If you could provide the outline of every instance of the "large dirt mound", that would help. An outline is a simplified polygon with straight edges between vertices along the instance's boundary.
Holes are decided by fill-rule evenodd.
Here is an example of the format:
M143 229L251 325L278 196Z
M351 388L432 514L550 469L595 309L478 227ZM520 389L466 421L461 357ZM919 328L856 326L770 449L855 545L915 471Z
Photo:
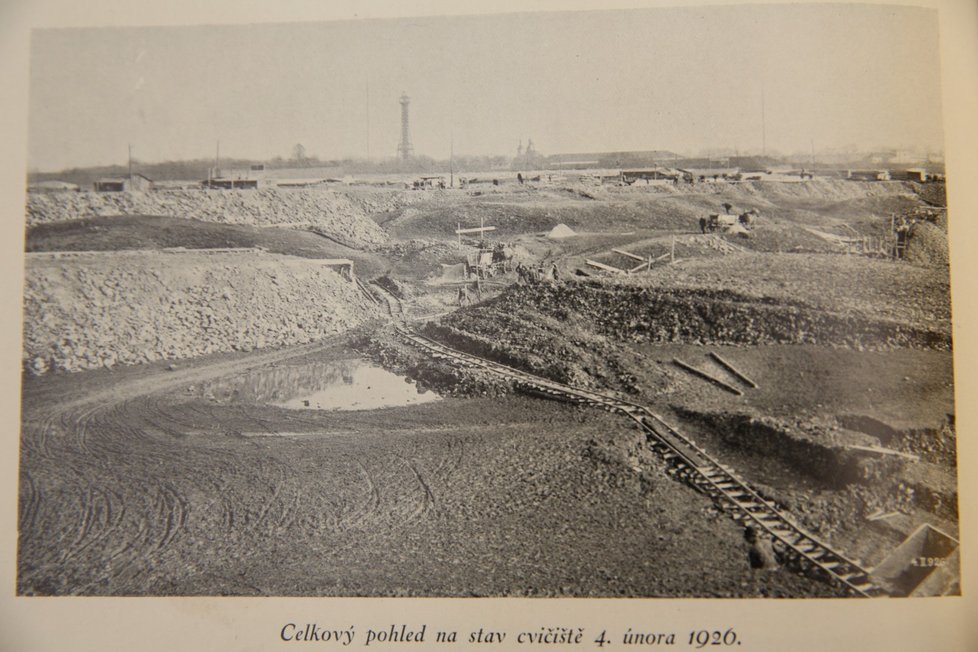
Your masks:
M745 344L783 343L831 344L873 348L902 346L944 349L951 345L948 332L922 329L913 325L880 318L875 319L851 313L833 313L798 302L758 301L738 293L724 290L657 290L578 282L559 286L544 285L504 293L498 302L487 304L482 310L487 314L457 315L449 321L461 330L475 329L474 321L502 321L504 317L526 311L528 306L557 323L575 325L590 324L595 331L619 341L644 342L691 342Z
M857 256L822 254L733 254L717 258L684 260L674 265L662 265L650 273L620 278L616 284L650 288L728 290L759 303L792 305L796 303L826 312L851 315L870 320L885 320L950 334L950 282L947 270L910 265L901 262Z
M152 250L172 248L200 249L219 248L260 248L268 252L308 258L346 258L354 261L356 274L362 277L371 277L384 273L390 266L378 247L373 251L348 247L330 238L302 229L280 228L264 228L239 224L222 224L191 219L160 216L115 216L100 218L89 218L36 225L27 229L26 248L27 252Z
M280 188L237 191L205 190L173 190L145 192L98 193L94 192L68 193L29 193L27 203L27 225L31 225L85 218L125 215L152 215L191 218L212 222L261 226L287 225L302 226L348 244L377 245L388 241L386 234L367 215L366 203L353 203L349 196L324 189L284 190Z
M946 188L945 182L940 183L915 183L911 184L914 190L923 201L930 205L938 207L947 207Z
M947 268L949 260L947 234L940 226L927 222L918 222L912 227L907 244L906 259L915 264Z
M774 343L825 344L872 348L904 347L945 349L951 347L946 276L928 273L925 268L853 257L792 255L741 255L674 266L650 276L512 287L494 300L451 315L443 323L458 337L467 333L475 339L495 343L501 354L525 358L530 364L539 353L549 352L565 365L577 344L589 349L598 345L581 334L601 335L620 342L664 342L754 344Z
M268 254L173 254L140 252L75 256L61 259L45 254L29 255L26 269L25 302L24 364L33 374L52 370L76 371L166 359L186 358L209 353L305 343L343 332L376 314L354 285L330 269L306 260Z
M801 183L755 182L626 187L607 186L589 189L585 195L571 192L558 193L555 189L535 189L474 195L419 194L413 208L402 211L385 222L385 227L398 238L451 236L458 226L495 226L494 235L506 237L518 234L548 232L561 222L579 234L639 229L697 231L699 218L722 210L721 205L729 202L737 212L755 209L761 213L765 224L795 223L805 225L845 222L858 229L867 229L876 222L889 224L889 215L923 205L912 186L904 182L883 182L869 183L827 179L818 179ZM781 242L780 247L787 249L797 243ZM775 242L768 249L776 250Z

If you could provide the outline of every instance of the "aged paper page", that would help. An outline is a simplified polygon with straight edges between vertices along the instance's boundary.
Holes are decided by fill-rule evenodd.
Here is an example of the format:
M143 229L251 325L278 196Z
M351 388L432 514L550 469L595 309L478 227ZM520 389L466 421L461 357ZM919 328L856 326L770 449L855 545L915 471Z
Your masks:
M319 649L517 649L960 650L978 648L974 593L975 443L972 261L977 205L978 11L972 2L826 3L509 2L213 3L11 2L0 9L5 150L0 195L5 214L4 469L0 650L267 650L304 642Z

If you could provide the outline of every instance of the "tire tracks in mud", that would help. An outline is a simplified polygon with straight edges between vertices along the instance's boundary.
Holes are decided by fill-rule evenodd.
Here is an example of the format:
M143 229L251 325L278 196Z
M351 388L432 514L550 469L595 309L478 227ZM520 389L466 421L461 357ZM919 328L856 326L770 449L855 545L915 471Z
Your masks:
M225 362L177 372L157 370L157 376L127 383L123 375L111 385L71 386L62 403L49 391L44 405L40 391L31 397L23 422L20 486L18 592L30 594L143 594L157 586L219 587L218 594L227 591L217 580L202 584L188 567L217 578L226 563L238 564L263 550L308 543L310 554L339 563L362 547L389 543L400 529L419 525L438 511L437 494L466 455L463 441L452 439L437 459L425 460L428 470L404 448L401 455L380 444L352 454L343 443L329 453L333 460L319 471L316 460L304 461L301 439L231 437L218 426L228 406L180 402L179 387L306 355L325 345L319 344L230 363ZM267 419L252 406L231 406L236 420L254 423L261 432L276 434L276 418ZM226 581L256 594L266 581L247 573L240 578L229 576ZM303 423L322 426L314 418L306 418Z
M234 469L234 455L210 450L197 478L181 472L179 485L166 476L186 462L185 448L176 444L191 424L178 415L168 413L159 400L162 394L185 385L308 354L326 345L319 343L171 372L159 370L130 382L123 377L91 386L83 383L52 389L42 384L37 392L27 386L22 417L18 528L19 532L18 591L48 593L47 587L64 587L63 576L71 576L70 593L108 592L139 592L140 569L176 548L195 515L200 517L202 528L213 513L213 503L199 508L200 515L191 511L191 495L213 495L219 502L218 514L225 533L239 528L236 499L211 480ZM289 528L301 512L301 492L294 486L276 521L277 528ZM263 504L256 526L275 510L275 497Z
M366 466L359 460L355 460L355 464L363 476L367 484L369 498L367 502L366 513L375 512L379 511L381 499L379 490Z
M435 496L430 487L413 461L406 458L401 458L415 476L422 490L422 500L418 506L411 515L409 520L416 520L426 516L437 507Z

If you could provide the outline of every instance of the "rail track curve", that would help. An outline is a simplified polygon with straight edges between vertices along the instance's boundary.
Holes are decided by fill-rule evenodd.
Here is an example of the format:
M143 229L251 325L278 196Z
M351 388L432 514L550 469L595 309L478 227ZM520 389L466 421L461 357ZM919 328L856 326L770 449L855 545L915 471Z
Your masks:
M465 368L480 369L510 380L519 389L547 398L600 408L627 417L645 433L651 450L669 463L671 474L713 499L719 507L741 524L750 525L769 536L775 551L779 553L787 566L800 573L833 583L853 596L872 597L886 595L870 578L870 571L807 531L780 507L762 496L733 470L708 453L687 436L645 406L617 397L560 383L455 349L412 330L397 322L394 330L403 341L435 358Z

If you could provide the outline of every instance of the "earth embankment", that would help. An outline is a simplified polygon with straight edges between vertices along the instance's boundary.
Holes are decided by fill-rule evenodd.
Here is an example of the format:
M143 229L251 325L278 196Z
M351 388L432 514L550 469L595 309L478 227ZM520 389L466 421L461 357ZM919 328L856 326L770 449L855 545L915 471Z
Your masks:
M247 251L239 253L168 253L144 252L87 254L32 254L28 256L24 294L25 324L23 356L25 367L35 375L51 370L75 371L170 359L182 359L211 353L306 343L343 332L376 315L376 309L358 291L355 285L328 267L311 260Z
M741 344L797 343L867 347L950 348L948 284L946 274L904 264L886 264L855 257L784 254L765 257L729 256L721 260L688 260L679 265L660 268L651 275L513 287L493 301L461 311L445 320L443 327L495 344L503 342L534 357L555 346L555 333L561 333L560 346L569 346L597 333L622 342L687 342ZM556 359L566 359L567 350L553 350ZM514 319L521 323L516 337L510 327Z
M728 203L738 212L753 209L760 212L764 224L802 225L845 223L861 232L877 233L879 223L889 225L889 216L926 205L911 183L905 182L860 182L837 179L818 179L796 183L756 181L644 186L578 186L574 189L550 186L524 187L517 190L470 190L460 202L456 192L417 193L410 208L391 212L383 223L392 236L403 238L424 237L435 233L450 234L459 226L494 226L496 235L504 237L530 232L546 232L561 222L577 232L615 232L650 229L674 231L696 231L699 218L724 210L721 205ZM787 250L793 243L784 240L780 245Z
M27 226L95 217L107 217L123 215L150 215L194 218L202 221L259 226L292 226L306 228L348 244L361 245L380 245L388 242L388 235L369 217L371 212L382 210L386 205L382 199L361 199L354 201L349 196L326 189L260 189L232 191L212 190L164 190L149 192L98 193L94 192L64 193L29 193L27 203Z

